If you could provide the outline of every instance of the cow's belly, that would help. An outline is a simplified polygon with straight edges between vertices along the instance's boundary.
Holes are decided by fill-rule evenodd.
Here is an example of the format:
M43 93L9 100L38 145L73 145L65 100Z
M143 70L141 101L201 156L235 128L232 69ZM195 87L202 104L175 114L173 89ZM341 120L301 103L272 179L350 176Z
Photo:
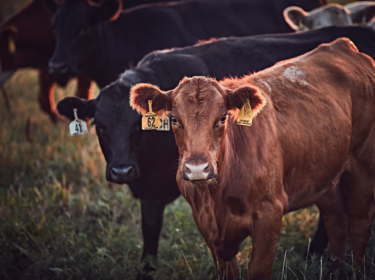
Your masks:
M316 203L326 192L338 187L339 180L343 171L344 171L347 165L347 153L338 153L336 157L326 161L328 163L323 167L314 169L314 172L303 172L303 170L295 171L297 173L292 179L289 184L285 186L288 197L288 207L287 212L289 212L308 207ZM328 164L330 168L327 167Z

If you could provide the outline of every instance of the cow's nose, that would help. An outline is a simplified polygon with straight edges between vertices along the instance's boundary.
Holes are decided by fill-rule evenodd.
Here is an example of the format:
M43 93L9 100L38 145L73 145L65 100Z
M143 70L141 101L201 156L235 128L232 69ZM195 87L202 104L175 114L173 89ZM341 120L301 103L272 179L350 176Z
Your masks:
M124 183L128 182L136 178L137 176L136 167L132 164L127 164L125 165L113 166L109 168L108 176L109 181L121 184Z
M49 72L50 74L59 73L63 73L63 74L68 72L68 70L67 63L63 62L56 62L50 61L48 65L49 67Z
M209 164L207 161L206 163L200 164L191 164L185 163L185 168L184 172L189 181L200 180L204 180L208 179L208 176L210 172Z

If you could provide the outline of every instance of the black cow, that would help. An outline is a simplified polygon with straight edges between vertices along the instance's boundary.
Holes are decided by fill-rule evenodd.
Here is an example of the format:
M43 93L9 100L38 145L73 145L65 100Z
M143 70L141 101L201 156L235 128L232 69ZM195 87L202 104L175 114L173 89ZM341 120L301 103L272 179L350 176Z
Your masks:
M254 37L220 39L207 43L179 49L154 52L148 55L133 69L125 71L117 81L104 88L96 99L87 101L74 97L69 97L60 102L57 107L60 114L73 119L73 108L78 108L78 116L82 119L93 118L101 147L108 165L106 173L107 180L119 183L127 183L132 191L134 196L141 199L142 215L142 229L145 240L143 258L148 254L156 255L159 235L162 224L163 213L165 205L179 196L179 192L175 179L175 170L171 167L177 164L178 152L172 131L168 132L156 131L141 131L141 118L129 105L129 90L135 84L145 82L157 85L163 90L173 89L183 77L198 75L215 77L219 79L230 76L239 76L258 71L270 66L279 61L297 56L310 51L322 43L328 43L340 37L349 37L361 51L375 58L375 31L365 27L330 27L323 29L293 34L253 36ZM320 242L313 243L312 251L320 251L325 248L327 241L323 223L321 221L322 230L317 232Z
M234 0L230 1L222 0L208 1L200 0L177 3L163 3L152 5L145 5L121 12L119 8L119 0L105 0L100 4L93 5L91 0L65 0L56 12L52 25L56 32L58 42L53 56L49 64L51 72L60 72L85 73L96 81L99 86L103 87L113 81L130 65L134 65L145 55L153 50L192 45L200 39L208 39L213 37L234 36L244 36L269 33L283 33L293 31L283 19L283 11L287 6L296 5L308 10L321 6L319 0Z

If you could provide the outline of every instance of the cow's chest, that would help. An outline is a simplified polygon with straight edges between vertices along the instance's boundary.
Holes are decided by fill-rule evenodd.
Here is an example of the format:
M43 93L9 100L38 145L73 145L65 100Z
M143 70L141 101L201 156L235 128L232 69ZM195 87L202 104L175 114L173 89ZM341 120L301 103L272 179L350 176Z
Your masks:
M188 200L192 208L194 219L201 233L210 247L214 246L216 251L220 256L223 253L223 258L230 258L236 254L241 243L249 234L249 219L244 219L245 211L240 201L236 201L232 198L222 198L209 191L208 187L204 188L198 187L191 192ZM228 254L231 256L224 256Z

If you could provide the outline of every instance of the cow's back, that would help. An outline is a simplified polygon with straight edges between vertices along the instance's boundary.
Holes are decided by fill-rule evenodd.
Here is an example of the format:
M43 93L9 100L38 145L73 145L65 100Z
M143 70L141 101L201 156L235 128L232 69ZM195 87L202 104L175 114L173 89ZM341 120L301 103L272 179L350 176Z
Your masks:
M275 145L280 145L283 165L284 187L286 192L289 196L289 211L307 206L329 186L337 182L339 174L343 171L347 162L348 153L356 146L362 145L370 131L375 120L374 94L375 86L375 69L372 60L367 56L358 52L355 46L347 39L339 39L334 43L326 44L305 55L279 63L275 66L248 77L247 82L256 85L267 97L268 103L264 110L254 119L253 126L255 131L262 125L267 126L269 131L276 130ZM227 80L225 85L230 87L239 85Z

